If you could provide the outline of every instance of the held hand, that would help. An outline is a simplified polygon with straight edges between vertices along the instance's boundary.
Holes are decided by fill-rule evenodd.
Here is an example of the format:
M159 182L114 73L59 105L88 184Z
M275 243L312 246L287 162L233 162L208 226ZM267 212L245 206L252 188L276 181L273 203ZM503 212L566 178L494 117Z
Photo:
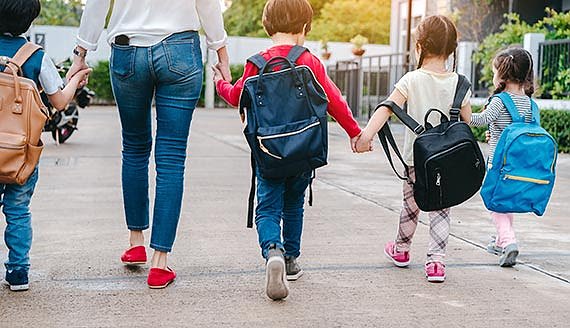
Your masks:
M485 133L485 142L488 143L490 141L491 135L489 130L488 129Z
M71 77L71 80L68 80L69 82L77 84L77 88L81 88L85 86L86 85L88 81L88 77L92 70L91 68L87 68L79 71L75 73L76 74Z
M215 65L216 69L221 73L222 78L226 81L231 83L232 82L232 78L230 69L228 64L227 63L219 62L219 63Z
M357 139L356 146L356 152L358 153L362 153L366 152L374 150L373 149L373 147L372 142L373 138L368 136L367 134L363 132L358 140Z
M70 81L74 75L76 75L79 71L84 70L89 68L87 64L85 63L85 59L81 57L75 56L74 57L72 65L68 71L66 75L66 81ZM87 80L85 80L83 85L87 84Z
M350 138L350 143L351 149L355 154L357 151L356 145L362 134L362 132L356 136L352 138Z
M219 69L216 64L215 66L212 66L213 73L213 80L216 85L218 81L223 80L223 75L220 69Z

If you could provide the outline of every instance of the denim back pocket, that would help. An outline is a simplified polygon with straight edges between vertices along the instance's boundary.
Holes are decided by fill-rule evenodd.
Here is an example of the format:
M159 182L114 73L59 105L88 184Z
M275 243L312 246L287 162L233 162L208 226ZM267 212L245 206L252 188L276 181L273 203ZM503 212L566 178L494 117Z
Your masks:
M202 61L201 51L199 43L195 38L187 38L183 39L165 40L163 43L169 70L174 73L182 75L187 75L192 73L199 69L201 69Z
M134 74L135 70L135 56L136 48L131 46L127 46L112 44L112 49L110 63L110 70L114 77L121 79L126 79L130 77Z

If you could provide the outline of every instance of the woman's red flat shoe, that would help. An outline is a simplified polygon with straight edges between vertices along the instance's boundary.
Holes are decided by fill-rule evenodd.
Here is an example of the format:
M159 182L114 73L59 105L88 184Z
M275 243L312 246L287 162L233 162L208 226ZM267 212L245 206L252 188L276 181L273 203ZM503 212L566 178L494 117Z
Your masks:
M173 282L176 277L175 271L168 267L166 269L156 268L151 268L149 272L147 281L149 288L154 289L161 289L166 287L172 282Z
M128 249L122 254L121 259L122 262L127 265L141 265L146 263L147 259L146 250L144 246L135 246Z

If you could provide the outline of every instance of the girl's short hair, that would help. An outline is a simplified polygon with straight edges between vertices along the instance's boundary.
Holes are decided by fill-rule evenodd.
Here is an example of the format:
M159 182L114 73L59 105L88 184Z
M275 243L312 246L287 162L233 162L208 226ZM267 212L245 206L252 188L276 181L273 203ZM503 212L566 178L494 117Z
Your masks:
M313 10L310 4L307 0L269 0L266 4L264 8L262 20L263 26L270 37L277 33L286 33L295 34L302 33L305 26L305 33L310 32L313 13Z
M527 50L519 47L512 47L501 51L494 57L492 64L497 71L498 77L501 80L494 94L504 91L507 81L523 85L526 94L531 97L534 92L534 76L532 56Z
M14 36L20 35L26 32L30 27L34 19L36 19L40 13L41 9L41 5L39 0L0 0L0 34L8 33Z
M441 15L436 15L432 16L429 16L421 21L416 30L417 44L420 46L421 50L418 67L422 66L423 62L426 57L448 57L455 52L458 44L458 33L455 25L448 17ZM455 70L455 55L453 69Z

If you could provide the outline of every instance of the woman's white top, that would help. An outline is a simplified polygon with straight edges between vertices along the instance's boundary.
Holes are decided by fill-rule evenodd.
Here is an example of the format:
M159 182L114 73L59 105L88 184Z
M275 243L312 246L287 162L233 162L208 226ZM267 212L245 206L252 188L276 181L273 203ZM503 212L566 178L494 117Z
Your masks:
M112 43L117 35L127 35L130 39L130 45L148 47L156 44L174 33L186 31L198 31L202 28L205 33L207 45L211 49L216 50L226 45L227 35L224 29L221 5L218 0L115 0L112 10L112 14L108 26L108 42ZM89 50L96 50L99 38L104 28L107 14L110 7L110 0L88 0L85 6L77 39L77 44Z

